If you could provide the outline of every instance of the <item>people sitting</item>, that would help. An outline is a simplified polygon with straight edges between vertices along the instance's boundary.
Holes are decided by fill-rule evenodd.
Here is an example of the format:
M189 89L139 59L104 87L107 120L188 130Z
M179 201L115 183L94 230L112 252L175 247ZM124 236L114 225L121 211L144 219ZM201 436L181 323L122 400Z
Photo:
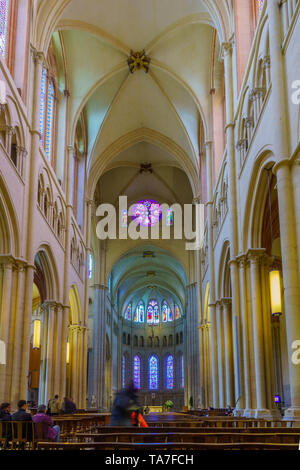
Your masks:
M71 398L64 397L63 403L62 406L62 410L64 414L72 414L76 412L77 410L76 405Z
M59 400L59 396L57 395L56 394L54 398L49 400L47 413L51 415L52 416L58 415L61 411L61 404Z
M37 410L37 412L32 419L34 423L35 427L35 436L38 437L38 424L42 423L42 438L45 439L58 442L60 437L60 427L54 424L51 418L46 413L46 409L47 409L45 405L40 405Z
M6 403L2 403L0 407L0 421L11 421L11 413L10 415L11 408L10 403L4 402Z
M3 422L2 427L2 438L6 438L6 441L4 447L8 449L9 442L12 438L12 434L11 423L10 424L11 418L11 413L10 415L11 408L10 403L5 402L1 404L0 409L0 421L2 421Z
M32 415L26 412L27 406L27 404L25 400L20 400L17 405L18 407L18 411L14 413L11 417L12 422L13 421L17 421L32 422ZM22 431L22 438L27 440L28 441L32 441L32 426L27 425L25 426L24 424Z

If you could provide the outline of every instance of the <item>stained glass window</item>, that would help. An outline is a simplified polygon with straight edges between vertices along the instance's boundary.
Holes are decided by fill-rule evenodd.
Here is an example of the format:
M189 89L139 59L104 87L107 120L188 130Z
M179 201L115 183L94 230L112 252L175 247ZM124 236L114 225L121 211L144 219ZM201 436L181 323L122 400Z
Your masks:
M261 13L264 3L264 0L257 0L258 8L259 13Z
M143 301L140 301L138 304L134 314L134 321L137 322L143 323L144 321L144 316L145 310Z
M175 318L176 320L180 318L180 310L178 305L175 305Z
M41 85L40 107L40 126L41 142L43 142L44 132L44 120L45 116L46 96L46 69L44 68L42 72Z
M162 320L163 322L172 321L173 319L173 313L167 301L163 301L162 308Z
M93 274L93 258L91 254L92 253L89 253L88 262L88 278L91 279Z
M7 36L8 22L9 4L9 0L0 0L0 53L4 59L5 57L6 52Z
M166 218L166 222L167 226L172 226L174 221L174 214L172 210L170 209L167 210Z
M52 147L53 121L54 107L54 89L52 81L50 81L48 88L48 99L46 129L46 147L45 149L47 158L50 162L51 159Z
M174 386L174 377L173 360L173 356L171 355L169 355L166 360L166 388L171 390Z
M166 302L164 300L162 307L162 322L167 322L168 318L168 306Z
M127 227L128 223L128 215L127 210L124 210L122 213L122 221L121 223L122 227Z
M127 307L127 308L125 312L125 319L127 320L131 320L132 306L131 302Z
M148 303L147 314L147 323L152 324L152 323L157 324L159 323L159 308L158 304L156 300L152 300Z
M141 361L139 356L134 356L133 363L133 381L135 389L140 389L141 387L141 381L140 377L141 373Z
M126 359L124 354L122 357L122 388L125 388L125 377L126 363Z
M157 223L160 219L162 214L161 207L159 203L153 200L142 200L133 205L132 214L133 218L137 221L139 225L144 226L151 226Z
M149 357L148 364L149 387L149 390L158 390L159 382L159 366L158 357L154 355L153 355Z

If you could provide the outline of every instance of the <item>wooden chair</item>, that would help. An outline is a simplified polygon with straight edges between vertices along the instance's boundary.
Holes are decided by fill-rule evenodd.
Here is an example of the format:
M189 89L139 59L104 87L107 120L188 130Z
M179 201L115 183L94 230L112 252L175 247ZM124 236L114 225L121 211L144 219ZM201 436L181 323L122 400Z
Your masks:
M34 446L34 423L31 421L11 421L12 431L12 450L24 450L27 448L32 449Z
M6 449L11 441L12 437L12 431L11 422L9 421L0 421L0 445L2 449Z

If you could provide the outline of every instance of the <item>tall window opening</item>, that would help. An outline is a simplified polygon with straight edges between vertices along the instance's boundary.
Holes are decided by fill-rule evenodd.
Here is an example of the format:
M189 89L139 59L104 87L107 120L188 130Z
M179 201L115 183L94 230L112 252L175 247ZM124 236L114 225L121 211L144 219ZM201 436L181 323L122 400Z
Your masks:
M166 388L170 390L172 390L174 386L174 364L173 357L172 355L168 355L166 359Z
M140 389L141 387L141 361L139 356L134 356L133 365L133 381L135 389Z
M156 300L152 300L148 303L147 314L147 323L152 324L159 324L159 308L158 304Z
M134 322L144 323L144 316L145 310L143 301L140 301L137 306L134 315Z
M149 357L148 364L148 368L149 386L149 390L158 390L159 382L159 366L158 357L154 355L153 355Z

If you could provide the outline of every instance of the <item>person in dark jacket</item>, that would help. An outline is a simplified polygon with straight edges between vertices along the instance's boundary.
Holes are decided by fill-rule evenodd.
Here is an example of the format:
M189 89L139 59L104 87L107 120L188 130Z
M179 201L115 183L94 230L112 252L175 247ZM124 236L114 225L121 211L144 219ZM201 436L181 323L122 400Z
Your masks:
M11 417L12 422L13 421L17 421L32 422L32 415L26 412L27 404L25 400L20 400L18 403L18 411L14 413ZM27 426L23 425L22 437L24 438L26 437L28 441L32 441L32 426L28 425Z
M12 431L10 422L11 420L11 413L10 415L11 408L10 403L5 402L1 404L0 409L0 421L2 421L3 422L2 427L2 438L6 438L7 439L4 447L7 448L9 442L12 438Z
M135 413L140 411L140 407L138 403L138 399L133 382L131 382L126 389L118 392L114 401L112 410L111 415L111 426L133 426L132 417L132 413L135 412Z
M11 408L10 403L4 402L6 403L2 403L0 407L0 421L11 421L11 413L10 415Z
M75 403L73 402L71 398L70 399L66 397L65 397L62 405L63 413L66 414L72 414L76 412L77 410Z

